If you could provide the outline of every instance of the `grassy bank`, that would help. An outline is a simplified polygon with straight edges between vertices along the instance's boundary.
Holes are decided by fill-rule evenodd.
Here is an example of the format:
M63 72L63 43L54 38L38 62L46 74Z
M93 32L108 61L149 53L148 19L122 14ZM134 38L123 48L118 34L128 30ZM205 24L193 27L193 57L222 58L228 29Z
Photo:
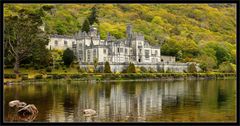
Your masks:
M27 80L59 80L57 79L64 80L70 80L89 81L110 81L115 80L119 81L130 80L161 80L166 79L170 80L179 79L220 79L235 78L237 74L233 73L219 73L215 72L207 73L79 73L75 74L71 73L57 73L53 72L55 73L49 73L43 74L37 73L34 75L30 74L21 73L20 77L17 79L15 74L7 73L4 74L4 82L18 81Z

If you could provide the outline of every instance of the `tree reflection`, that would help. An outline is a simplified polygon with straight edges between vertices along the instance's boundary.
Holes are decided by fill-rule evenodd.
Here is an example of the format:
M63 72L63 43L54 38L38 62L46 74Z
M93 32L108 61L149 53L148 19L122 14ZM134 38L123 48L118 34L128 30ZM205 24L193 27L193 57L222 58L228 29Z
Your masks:
M209 120L215 112L223 113L218 109L225 108L229 109L223 112L230 114L235 110L234 103L235 105L234 92L236 88L234 85L235 81L223 81L209 80L197 81L193 80L191 81L169 81L147 82L124 82L96 83L74 82L68 84L61 82L54 82L50 84L32 85L25 85L24 88L20 86L16 86L4 89L5 92L13 92L10 94L6 94L5 110L5 116L8 121L24 120L11 114L9 108L6 103L15 98L31 103L35 104L39 110L38 116L34 118L29 116L28 120L34 119L34 121L43 121L62 122L66 121L73 122L96 122L103 121L107 122L120 121L186 121ZM83 109L92 109L96 110L97 114L95 117L83 117ZM224 115L220 115L219 119L224 119ZM18 94L20 90L22 93ZM226 104L227 101L230 104Z

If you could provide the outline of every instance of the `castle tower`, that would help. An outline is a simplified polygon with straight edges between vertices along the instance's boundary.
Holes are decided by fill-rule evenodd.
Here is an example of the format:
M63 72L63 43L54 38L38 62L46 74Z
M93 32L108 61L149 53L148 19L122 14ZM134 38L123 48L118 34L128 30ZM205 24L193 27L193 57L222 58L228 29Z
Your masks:
M89 33L91 37L97 37L98 36L98 32L96 26L93 25L91 26L90 27Z

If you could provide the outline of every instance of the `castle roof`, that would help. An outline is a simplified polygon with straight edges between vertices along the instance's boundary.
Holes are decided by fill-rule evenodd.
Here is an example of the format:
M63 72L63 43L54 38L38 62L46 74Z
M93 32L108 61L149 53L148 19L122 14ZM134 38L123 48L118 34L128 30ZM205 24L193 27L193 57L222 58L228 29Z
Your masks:
M61 38L70 39L74 39L74 37L73 36L61 35L54 34L49 36L52 38Z

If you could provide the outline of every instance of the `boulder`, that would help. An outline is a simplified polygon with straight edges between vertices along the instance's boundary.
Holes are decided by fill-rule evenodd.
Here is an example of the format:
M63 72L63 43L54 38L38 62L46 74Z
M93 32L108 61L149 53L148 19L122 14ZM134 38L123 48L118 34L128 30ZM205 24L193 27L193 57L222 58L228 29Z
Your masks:
M12 100L14 101L10 101L9 104L10 107L14 107L18 105L20 101L18 100Z
M18 114L21 115L25 116L26 115L37 114L38 112L38 110L35 105L31 104L30 104L26 106L19 110L18 109Z
M9 104L10 107L22 108L26 106L27 104L25 102L21 102L18 100L12 100L14 101L10 101Z
M84 116L91 116L96 115L96 111L92 109L85 109L84 111L83 109Z

